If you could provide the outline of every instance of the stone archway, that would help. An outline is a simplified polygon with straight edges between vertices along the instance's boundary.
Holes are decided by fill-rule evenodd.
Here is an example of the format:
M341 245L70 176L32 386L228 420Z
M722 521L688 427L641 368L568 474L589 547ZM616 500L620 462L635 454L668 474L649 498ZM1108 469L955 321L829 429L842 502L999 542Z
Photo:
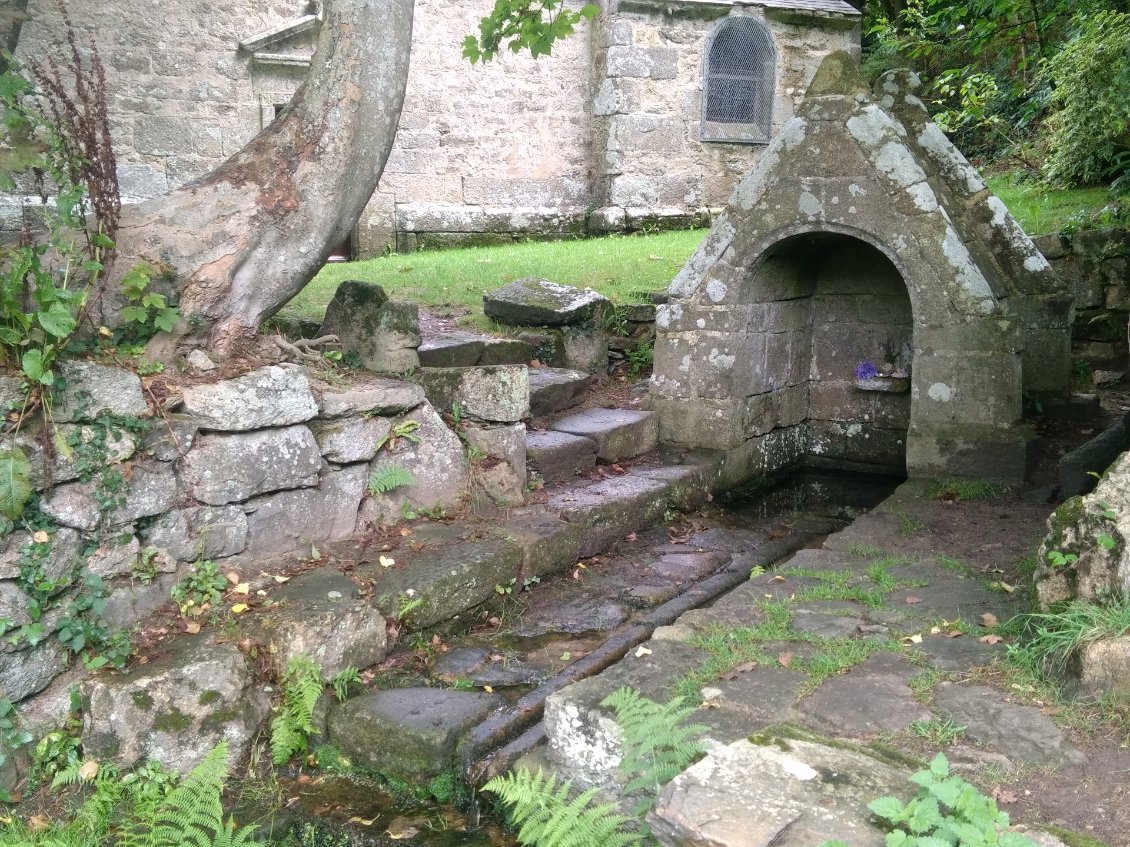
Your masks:
M1024 476L1027 433L1020 421L1022 393L1062 394L1069 390L1069 333L1072 297L1031 242L974 170L931 121L915 93L919 80L909 72L891 72L880 79L873 99L847 54L831 54L822 64L797 115L778 133L761 161L736 189L726 211L669 288L669 303L660 308L650 405L659 413L661 440L679 446L723 450L723 486L800 461L896 469L903 460L910 475L960 475L1006 480ZM887 336L910 345L910 398L874 398L854 387L854 368L878 355Z

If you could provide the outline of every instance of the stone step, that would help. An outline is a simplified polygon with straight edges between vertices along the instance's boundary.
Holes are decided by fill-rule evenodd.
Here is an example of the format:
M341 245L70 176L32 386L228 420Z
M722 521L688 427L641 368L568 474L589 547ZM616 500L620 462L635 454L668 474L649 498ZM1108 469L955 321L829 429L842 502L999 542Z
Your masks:
M536 354L532 345L518 339L504 338L461 331L452 331L424 337L417 351L421 367L467 367L482 365L527 364Z
M637 456L654 450L658 444L658 419L653 412L612 409L589 409L561 419L551 425L552 430L590 439L597 443L597 457L599 461L610 463Z
M597 443L591 439L566 433L553 431L526 431L526 455L527 467L538 474L546 484L573 478L578 474L595 466L597 457Z
M532 417L543 417L566 409L578 404L583 398L593 379L592 375L584 372L560 368L542 367L529 369L530 411Z

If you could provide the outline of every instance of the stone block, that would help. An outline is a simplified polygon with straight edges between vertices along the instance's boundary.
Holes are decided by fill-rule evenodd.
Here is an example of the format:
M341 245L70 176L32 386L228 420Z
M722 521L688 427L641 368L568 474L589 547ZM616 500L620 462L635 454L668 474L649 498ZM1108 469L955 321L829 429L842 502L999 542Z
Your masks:
M418 552L402 551L397 556L398 568L375 569L362 575L373 580L373 603L387 618L405 620L415 629L425 628L455 618L497 596L494 585L506 585L519 574L523 556L519 546L507 540L487 539L422 550ZM421 600L406 614L401 613L401 605L407 600Z
M239 377L214 383L185 387L182 392L185 411L196 419L202 429L227 431L244 431L268 427L278 427L305 422L316 416L318 409L306 377L299 369L277 366L268 366Z
M345 540L353 534L357 520L358 508L364 493L367 477L365 465L353 465L337 470L331 470L324 474L318 487L285 491L254 498L245 504L248 523L248 537L245 554L254 558L263 557L296 551L313 543Z
M676 78L678 71L678 49L671 47L642 47L627 45L614 45L607 48L607 77L623 77L662 80L671 80Z
M649 399L651 409L657 414L659 423L659 441L664 444L713 449L728 449L737 447L745 441L746 437L740 409L740 401L731 399L713 400L698 398L666 397L653 394Z
M321 451L310 429L302 425L227 434L205 434L198 437L183 463L183 479L188 492L197 500L215 506L246 500L253 496L279 490L317 485L322 463Z
M544 482L548 483L571 478L579 473L595 466L596 462L597 444L592 439L562 432L550 431L541 432L531 431L526 436L526 455L529 468L537 473Z
M591 439L597 443L597 457L600 461L613 462L643 454L655 448L658 442L658 421L654 413L611 409L590 409L556 421L551 428L556 431Z
M175 560L186 562L224 558L242 553L247 543L248 523L246 514L241 506L225 506L221 507L193 506L172 511L158 518L151 527L146 538L146 544L165 551Z
M40 562L46 579L55 583L69 584L75 573L84 542L79 533L67 527L61 527L49 534L48 542L39 543L33 542L31 534L25 531L14 532L8 539L0 559L0 579L17 579L21 572L20 565L25 551L41 555Z
M453 332L424 338L418 349L421 367L470 367L478 364L484 349L484 337L470 333Z
M532 507L512 514L511 518L496 529L497 534L520 548L522 555L520 582L532 576L542 578L565 570L575 565L583 542L583 531L580 526L563 521L560 517L542 507Z
M1082 644L1071 657L1066 673L1069 690L1075 698L1088 701L1119 702L1123 703L1130 702L1130 636L1123 635Z
M465 734L504 704L500 695L430 688L402 688L382 691L354 698L331 709L328 721L329 739L355 762L402 780L418 781L449 772L455 764L456 747Z
M372 460L391 432L392 420L382 417L350 417L346 418L313 421L310 428L324 458L339 465Z
M411 434L413 438L403 437L379 452L369 466L370 476L382 474L392 467L401 468L412 477L411 484L383 493L371 493L365 502L361 516L362 525L367 522L384 523L399 520L404 509L451 508L467 494L469 482L468 465L462 443L446 425L429 403L425 403L394 421L394 431L411 422L420 424Z
M17 703L45 689L53 679L66 669L68 662L67 650L54 639L47 639L33 647L15 652L4 654L0 667L0 698Z
M330 576L349 584L344 590L326 590L325 586L334 582L324 579L326 568L296 576L273 596L281 604L267 611L253 622L250 631L255 641L263 646L269 662L281 677L291 659L301 656L311 658L321 671L323 681L328 683L339 673L350 667L362 670L380 662L388 652L386 621L370 603L356 597L356 586L335 570L330 570Z
M550 509L558 511L562 518L583 528L584 540L579 556L583 558L602 552L612 543L659 520L666 510L669 486L665 482L640 476L626 475L607 479L583 488L566 488L554 493L547 502Z
M535 358L535 350L534 346L524 341L517 339L486 337L483 350L478 362L479 365L511 365L526 364Z
M670 156L679 154L686 148L686 129L682 121L664 117L645 115L619 115L609 118L610 127L608 145L609 151L630 151L634 154L640 153L645 154L650 153Z
M320 418L338 418L356 415L398 415L418 407L425 399L422 387L413 383L375 377L370 377L344 391L318 386Z
M151 156L173 156L193 153L192 137L194 126L190 120L156 115L142 115L134 121L133 143L134 149L141 154Z
M547 367L529 369L528 376L530 395L530 416L541 417L573 406L580 402L593 379L592 374L587 372Z
M146 413L148 408L142 393L140 381L135 373L116 368L83 361L63 362L59 367L64 386L52 410L52 418L57 423L92 419L105 410L116 415L137 417Z
M505 425L485 425L465 420L462 430L468 446L482 453L484 457L472 464L472 480L493 500L501 505L512 506L521 504L525 497L526 475L526 427L521 423Z
M451 410L458 403L461 415L478 420L494 422L515 422L529 416L529 384L526 365L496 365L492 366L461 368L422 368L419 374L428 400L437 408Z
M105 579L133 575L141 560L141 550L138 538L130 533L127 540L123 542L119 539L115 539L114 543L105 543L92 553L87 562L87 567L91 573ZM166 566L167 571L175 570L175 562L171 557L167 560L172 567Z
M765 392L772 373L773 362L766 363L766 335L759 333L721 333L695 331L675 334L666 334L658 338L654 350L654 371L665 379L657 386L665 393L672 394L670 382L678 382L677 396L692 396L713 399L721 399Z
M230 766L245 760L263 721L270 715L270 700L257 683L240 650L233 644L215 645L208 639L185 638L170 642L171 650L160 658L135 668L129 676L102 674L88 678L80 684L83 719L82 742L86 756L103 761L112 760L125 769L154 759L170 770L183 774L199 763L222 738L229 743Z
M595 322L611 305L607 298L590 289L580 289L535 277L526 277L484 294L484 313L489 317L512 326L561 326Z
M604 371L608 363L608 345L607 334L594 328L582 327L566 327L559 331L560 345L563 352L562 367L590 374L596 374Z
M416 349L421 343L417 305L410 303L403 303L389 300L383 289L378 284L346 279L339 286L327 308L322 333L337 335L345 349L357 353L366 368L387 373L400 373L419 367L419 361Z

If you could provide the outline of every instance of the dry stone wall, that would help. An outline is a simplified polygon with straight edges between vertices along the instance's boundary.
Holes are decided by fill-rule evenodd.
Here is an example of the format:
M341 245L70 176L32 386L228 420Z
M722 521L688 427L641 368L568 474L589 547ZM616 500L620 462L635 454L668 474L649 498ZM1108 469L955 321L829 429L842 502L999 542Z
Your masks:
M399 520L403 509L450 508L468 495L468 468L464 447L425 398L421 386L377 377L360 378L347 389L314 382L298 367L270 366L230 379L184 387L182 409L143 428L137 416L148 414L136 374L89 362L62 365L61 377L67 388L55 407L61 420L54 433L26 430L5 440L0 449L19 447L29 456L38 503L29 522L36 530L17 529L6 536L0 549L0 622L8 637L37 621L46 635L40 641L19 636L0 645L0 697L19 702L45 688L68 664L67 652L52 633L89 573L104 582L105 608L97 617L112 629L126 628L169 599L171 588L200 560L215 560L222 569L349 538L367 523ZM370 476L393 465L412 482L375 496L369 493ZM7 377L0 385L6 409L22 402L17 379Z

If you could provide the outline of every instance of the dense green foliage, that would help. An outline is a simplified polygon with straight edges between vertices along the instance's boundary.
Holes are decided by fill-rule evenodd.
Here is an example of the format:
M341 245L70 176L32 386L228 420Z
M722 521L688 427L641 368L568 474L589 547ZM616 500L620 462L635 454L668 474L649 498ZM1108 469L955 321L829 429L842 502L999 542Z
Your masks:
M931 112L968 156L989 161L1004 161L1058 185L1090 184L1115 179L1130 169L1130 135L1127 131L1130 97L1130 41L1126 36L1127 3L1115 0L912 0L904 5L894 0L882 0L881 7L868 6L865 68L876 74L890 67L910 65L922 75Z
M564 0L497 0L490 14L481 19L478 37L469 34L464 41L463 54L471 63L491 61L500 49L505 48L515 53L527 48L533 56L549 55L555 42L572 34L576 25L583 20L590 20L598 14L600 7L589 2L576 11L566 7Z
M282 679L283 700L271 726L271 742L272 759L276 765L283 765L295 754L307 750L307 738L314 730L312 719L314 707L323 690L320 668L306 655L299 655L290 659Z

